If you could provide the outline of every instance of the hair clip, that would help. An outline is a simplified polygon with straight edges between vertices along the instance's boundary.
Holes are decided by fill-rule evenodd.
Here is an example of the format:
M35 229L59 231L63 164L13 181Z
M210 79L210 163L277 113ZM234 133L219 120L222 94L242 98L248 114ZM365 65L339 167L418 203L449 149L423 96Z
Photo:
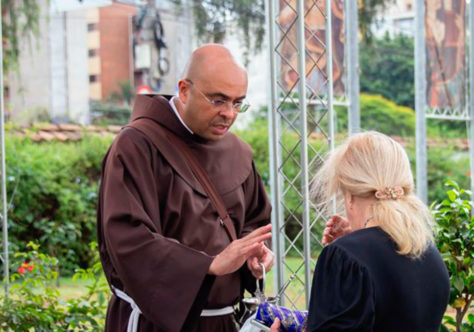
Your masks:
M384 189L375 191L375 197L380 200L386 200L390 199L395 200L400 198L404 195L404 191L402 187L398 186L393 186L395 187L388 187Z

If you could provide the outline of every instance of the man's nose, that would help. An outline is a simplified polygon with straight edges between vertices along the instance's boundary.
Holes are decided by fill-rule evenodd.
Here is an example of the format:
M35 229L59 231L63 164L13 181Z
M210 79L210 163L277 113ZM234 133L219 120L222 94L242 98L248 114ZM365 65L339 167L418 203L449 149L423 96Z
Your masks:
M233 107L233 104L229 102L225 103L224 107L220 110L219 114L223 117L228 118L232 118L235 114Z

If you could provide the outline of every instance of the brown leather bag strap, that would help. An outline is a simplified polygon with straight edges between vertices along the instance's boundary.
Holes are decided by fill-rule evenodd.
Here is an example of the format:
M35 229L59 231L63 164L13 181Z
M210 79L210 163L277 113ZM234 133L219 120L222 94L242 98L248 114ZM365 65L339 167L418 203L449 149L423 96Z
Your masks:
M133 121L125 127L133 127L141 132L150 139L157 149L160 147L159 138L156 134L157 129L163 131L171 143L176 146L188 162L188 164L193 173L205 191L207 193L212 204L217 211L219 216L218 220L225 229L227 234L232 241L237 239L235 227L228 213L222 198L215 188L206 171L202 168L197 159L189 147L175 134L163 126L151 120L143 118Z

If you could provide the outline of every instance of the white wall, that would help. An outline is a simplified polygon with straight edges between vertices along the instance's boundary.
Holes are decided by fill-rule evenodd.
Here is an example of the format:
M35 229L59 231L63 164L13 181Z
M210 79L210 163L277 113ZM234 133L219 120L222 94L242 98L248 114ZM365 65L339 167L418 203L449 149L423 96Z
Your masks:
M29 41L25 38L19 40L20 51L19 66L18 72L12 72L8 74L7 82L9 89L9 100L6 106L12 120L17 123L27 123L31 118L40 113L48 113L51 101L50 86L50 69L49 56L50 52L48 38L49 27L46 19L47 13L46 9L41 13L41 19L39 23L40 35L38 39L33 39ZM47 0L41 0L39 5L43 8L47 8Z
M87 26L85 10L81 10L70 12L61 12L49 10L47 0L41 0L40 36L30 41L24 38L20 42L19 72L9 73L8 85L10 89L10 96L7 108L10 112L12 120L18 123L26 123L37 118L39 114L61 121L69 119L82 124L89 123L89 109L87 35Z
M49 31L49 38L50 56L49 60L50 64L50 74L51 79L50 92L51 96L50 113L52 119L65 119L68 115L68 97L67 93L68 89L67 68L66 35L67 35L66 28L66 14L63 12L59 12L50 14Z
M67 33L67 78L68 96L67 111L70 118L79 123L84 124L89 123L89 85L87 35L87 25L86 10L75 10L67 13L66 29Z
M60 12L78 10L82 10L90 8L95 8L112 4L112 0L81 0L83 1L75 0L50 0L51 7L50 5L51 12Z

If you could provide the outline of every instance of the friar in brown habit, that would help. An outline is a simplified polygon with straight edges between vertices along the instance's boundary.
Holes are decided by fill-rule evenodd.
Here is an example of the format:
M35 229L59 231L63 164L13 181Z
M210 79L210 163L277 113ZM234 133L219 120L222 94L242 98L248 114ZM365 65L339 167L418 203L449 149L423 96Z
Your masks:
M177 135L191 150L207 173L222 198L238 238L232 241L218 220L216 210L178 148L163 136L158 147L146 134L134 127L125 127L117 136L104 159L98 211L98 243L104 271L113 293L108 307L105 330L109 332L142 331L236 331L233 307L240 299L245 288L255 287L255 278L262 278L261 262L268 271L274 263L273 254L264 243L271 238L270 213L271 209L263 184L254 164L251 148L227 130L246 107L247 73L237 64L227 48L220 45L208 44L195 50L179 83L179 96L172 97L154 96L136 96L132 118L132 125L136 121L149 121Z

